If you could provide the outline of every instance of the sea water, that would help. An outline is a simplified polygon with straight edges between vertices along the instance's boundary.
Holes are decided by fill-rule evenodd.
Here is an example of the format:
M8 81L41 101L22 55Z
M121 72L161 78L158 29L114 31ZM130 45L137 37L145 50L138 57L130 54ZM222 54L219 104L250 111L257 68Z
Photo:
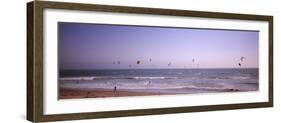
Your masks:
M108 70L110 69L102 70L61 70L59 73L59 88L64 88L82 90L109 89L112 90L116 87L117 90L123 90L133 92L155 92L159 93L180 94L198 93L219 92L225 92L258 91L259 86L258 77L258 68L248 68L240 69L237 68L233 69L132 69Z

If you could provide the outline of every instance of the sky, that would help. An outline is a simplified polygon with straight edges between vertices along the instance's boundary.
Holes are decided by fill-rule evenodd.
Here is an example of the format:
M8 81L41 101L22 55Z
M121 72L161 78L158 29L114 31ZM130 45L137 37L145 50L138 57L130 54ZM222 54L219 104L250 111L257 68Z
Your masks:
M58 22L58 50L59 68L62 70L73 69L77 69L81 70L86 69L146 69L179 68L240 68L239 63L241 64L241 68L258 68L258 39L259 31L227 30L203 29L167 27L152 27L144 26L122 25L95 24L77 23L72 23ZM242 56L247 58L242 61L240 59Z

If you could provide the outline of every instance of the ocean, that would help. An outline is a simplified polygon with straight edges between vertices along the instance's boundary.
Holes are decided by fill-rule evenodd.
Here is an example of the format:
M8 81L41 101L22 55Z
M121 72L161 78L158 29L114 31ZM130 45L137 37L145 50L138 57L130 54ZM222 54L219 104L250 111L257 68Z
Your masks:
M118 90L122 90L132 92L152 92L172 94L183 94L204 93L227 92L237 92L254 91L258 91L259 87L259 77L258 68L244 68L240 69L237 68L233 69L141 69L99 70L61 70L59 73L59 88L73 89L78 90L86 90L105 89L114 90L115 87Z

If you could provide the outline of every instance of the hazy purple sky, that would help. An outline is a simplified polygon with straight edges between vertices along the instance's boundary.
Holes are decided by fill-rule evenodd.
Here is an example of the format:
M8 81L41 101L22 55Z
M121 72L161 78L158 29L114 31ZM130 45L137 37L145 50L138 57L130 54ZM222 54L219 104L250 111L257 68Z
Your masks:
M255 31L214 30L202 29L175 28L134 26L116 25L89 24L75 23L64 23L60 22L58 26L59 30L58 34L59 36L58 40L59 44L58 48L59 52L59 63L60 69L128 69L130 65L133 68L239 68L238 64L241 56L245 56L246 58L242 63L242 67L258 67L258 36L259 32ZM141 64L136 64L138 59ZM121 64L117 64L119 60ZM168 66L169 62L172 65Z

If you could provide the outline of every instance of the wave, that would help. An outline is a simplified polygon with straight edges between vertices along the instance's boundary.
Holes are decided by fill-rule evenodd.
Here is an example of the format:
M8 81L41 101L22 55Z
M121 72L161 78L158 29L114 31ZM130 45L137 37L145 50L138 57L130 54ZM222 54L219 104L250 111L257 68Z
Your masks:
M232 79L241 79L239 80L243 79L241 80L251 79L251 77L247 76L243 77L242 75L241 77L235 76L237 77L229 77Z
M133 77L117 77L103 76L105 77L97 76L99 77L95 76L89 76L91 77L87 76L89 77L61 77L60 80L69 81L76 81L83 80L87 81L94 80L111 79L128 79L143 80L153 80L168 79L177 79L177 77L163 77L159 76L153 77L145 77L147 76L141 77L137 76Z
M82 80L94 80L100 78L98 77L62 77L58 79L61 80L71 81L74 80L72 81L77 80L75 81Z
M162 79L177 79L177 77L128 77L125 79L130 79L143 80L149 80Z
M179 79L179 77L171 77L155 76L134 76L130 77L126 76L88 76L84 77L63 77L59 78L59 80L66 81L86 81L97 80L101 80L118 79L123 79L140 80L157 80L174 79ZM252 77L248 76L233 76L231 77L207 77L207 79L214 80L229 80L227 79L234 80L245 80L252 79ZM203 79L206 77L199 78L201 77L192 77L190 78L185 78L188 79Z
M202 87L194 85L154 85L154 83L150 84L152 85L146 84L119 84L115 85L101 84L92 84L94 83L88 84L83 84L79 83L81 84L64 84L59 86L63 88L76 89L88 90L103 89L108 89L110 90L115 88L116 87L120 90L139 91L147 91L166 92L176 92L174 93L180 92L178 93L185 92L195 92L199 91L210 92L230 92L249 91L255 91L259 88L255 87L243 88L232 86L227 86L227 85L220 87L219 86L215 87Z
M208 79L222 80L226 79L239 80L244 80L251 79L251 77L249 76L235 76L231 77L208 77Z

